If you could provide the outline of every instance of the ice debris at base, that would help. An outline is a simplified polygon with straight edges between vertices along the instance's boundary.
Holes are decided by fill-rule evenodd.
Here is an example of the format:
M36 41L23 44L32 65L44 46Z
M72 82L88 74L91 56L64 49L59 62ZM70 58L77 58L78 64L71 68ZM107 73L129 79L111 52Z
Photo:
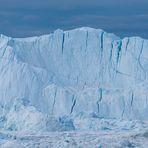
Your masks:
M143 125L147 126L148 114L148 46L148 40L137 37L133 37L121 39L113 34L107 33L102 30L84 27L69 31L56 30L54 33L37 37L25 38L13 38L2 35L0 37L0 122L0 126L1 130L16 131L56 131L79 130L92 130L116 128L120 127L132 129L137 125L139 130L143 123L143 122L147 122ZM105 120L109 120L109 122L102 122ZM128 124L125 121L130 120ZM117 124L121 125L114 126Z
M147 148L148 143L147 136L148 132L144 132L142 131L138 133L132 132L122 132L114 132L110 131L106 132L82 132L78 131L80 132L56 132L37 134L29 134L21 133L17 134L12 132L2 133L1 131L0 135L1 137L5 137L5 139L0 140L0 147L3 148L54 148L78 148L82 147L89 148L133 148L131 147L138 148Z

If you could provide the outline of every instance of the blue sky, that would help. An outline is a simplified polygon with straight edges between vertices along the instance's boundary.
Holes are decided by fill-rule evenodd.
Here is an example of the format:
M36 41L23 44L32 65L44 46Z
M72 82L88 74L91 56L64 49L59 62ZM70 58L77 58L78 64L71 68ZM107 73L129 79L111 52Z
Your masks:
M10 36L15 37L23 37L37 35L45 34L49 33L58 28L65 30L85 26L104 29L105 31L112 32L122 37L127 36L140 36L148 39L148 0L0 0L0 33Z

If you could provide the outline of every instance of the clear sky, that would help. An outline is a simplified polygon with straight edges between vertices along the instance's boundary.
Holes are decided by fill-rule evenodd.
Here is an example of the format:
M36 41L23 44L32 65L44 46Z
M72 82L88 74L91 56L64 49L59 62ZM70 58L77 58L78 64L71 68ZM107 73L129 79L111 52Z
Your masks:
M65 30L85 26L104 29L106 31L115 33L121 37L128 36L140 36L148 39L148 0L0 0L0 33L10 36L15 37L23 37L36 35L47 34L58 28Z

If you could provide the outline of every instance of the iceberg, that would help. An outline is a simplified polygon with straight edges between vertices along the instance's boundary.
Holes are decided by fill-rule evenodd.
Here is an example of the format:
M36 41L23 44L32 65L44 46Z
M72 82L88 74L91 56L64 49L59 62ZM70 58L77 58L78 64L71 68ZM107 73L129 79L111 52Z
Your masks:
M148 119L148 96L147 92L148 88L148 40L137 37L126 37L122 39L115 35L104 31L100 29L95 29L87 27L83 27L68 31L64 31L59 29L50 34L35 37L23 38L13 38L2 35L0 37L0 110L1 114L0 121L0 128L5 130L20 131L24 129L27 130L39 131L41 130L46 131L61 130L59 131L70 130L81 129L79 123L84 117L88 124L93 120L98 119L132 120L147 121ZM92 127L85 125L86 129L92 129Z

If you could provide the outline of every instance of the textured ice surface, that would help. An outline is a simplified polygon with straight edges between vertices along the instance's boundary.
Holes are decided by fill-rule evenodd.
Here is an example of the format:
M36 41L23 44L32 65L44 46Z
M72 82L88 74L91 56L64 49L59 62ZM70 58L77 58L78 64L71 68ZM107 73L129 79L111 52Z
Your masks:
M120 132L106 131L108 132L92 132L88 131L90 132L56 132L52 133L36 134L31 134L27 135L23 133L16 135L16 133L0 133L1 136L6 137L0 141L0 147L3 148L54 148L78 148L82 147L87 148L134 148L132 147L139 148L147 148L148 142L148 132L144 131L139 132L137 133L129 131L129 132L124 131Z
M148 113L148 45L148 41L138 37L134 37L121 39L113 34L107 33L102 30L89 28L84 27L69 31L56 30L54 33L37 37L25 38L20 39L16 38L7 37L3 35L0 36L0 121L0 126L1 130L14 131L58 131L81 130L104 130L112 128L123 129L136 127L136 129L143 129L141 122L146 122L144 127L147 127ZM103 122L103 118L109 120L109 122Z

